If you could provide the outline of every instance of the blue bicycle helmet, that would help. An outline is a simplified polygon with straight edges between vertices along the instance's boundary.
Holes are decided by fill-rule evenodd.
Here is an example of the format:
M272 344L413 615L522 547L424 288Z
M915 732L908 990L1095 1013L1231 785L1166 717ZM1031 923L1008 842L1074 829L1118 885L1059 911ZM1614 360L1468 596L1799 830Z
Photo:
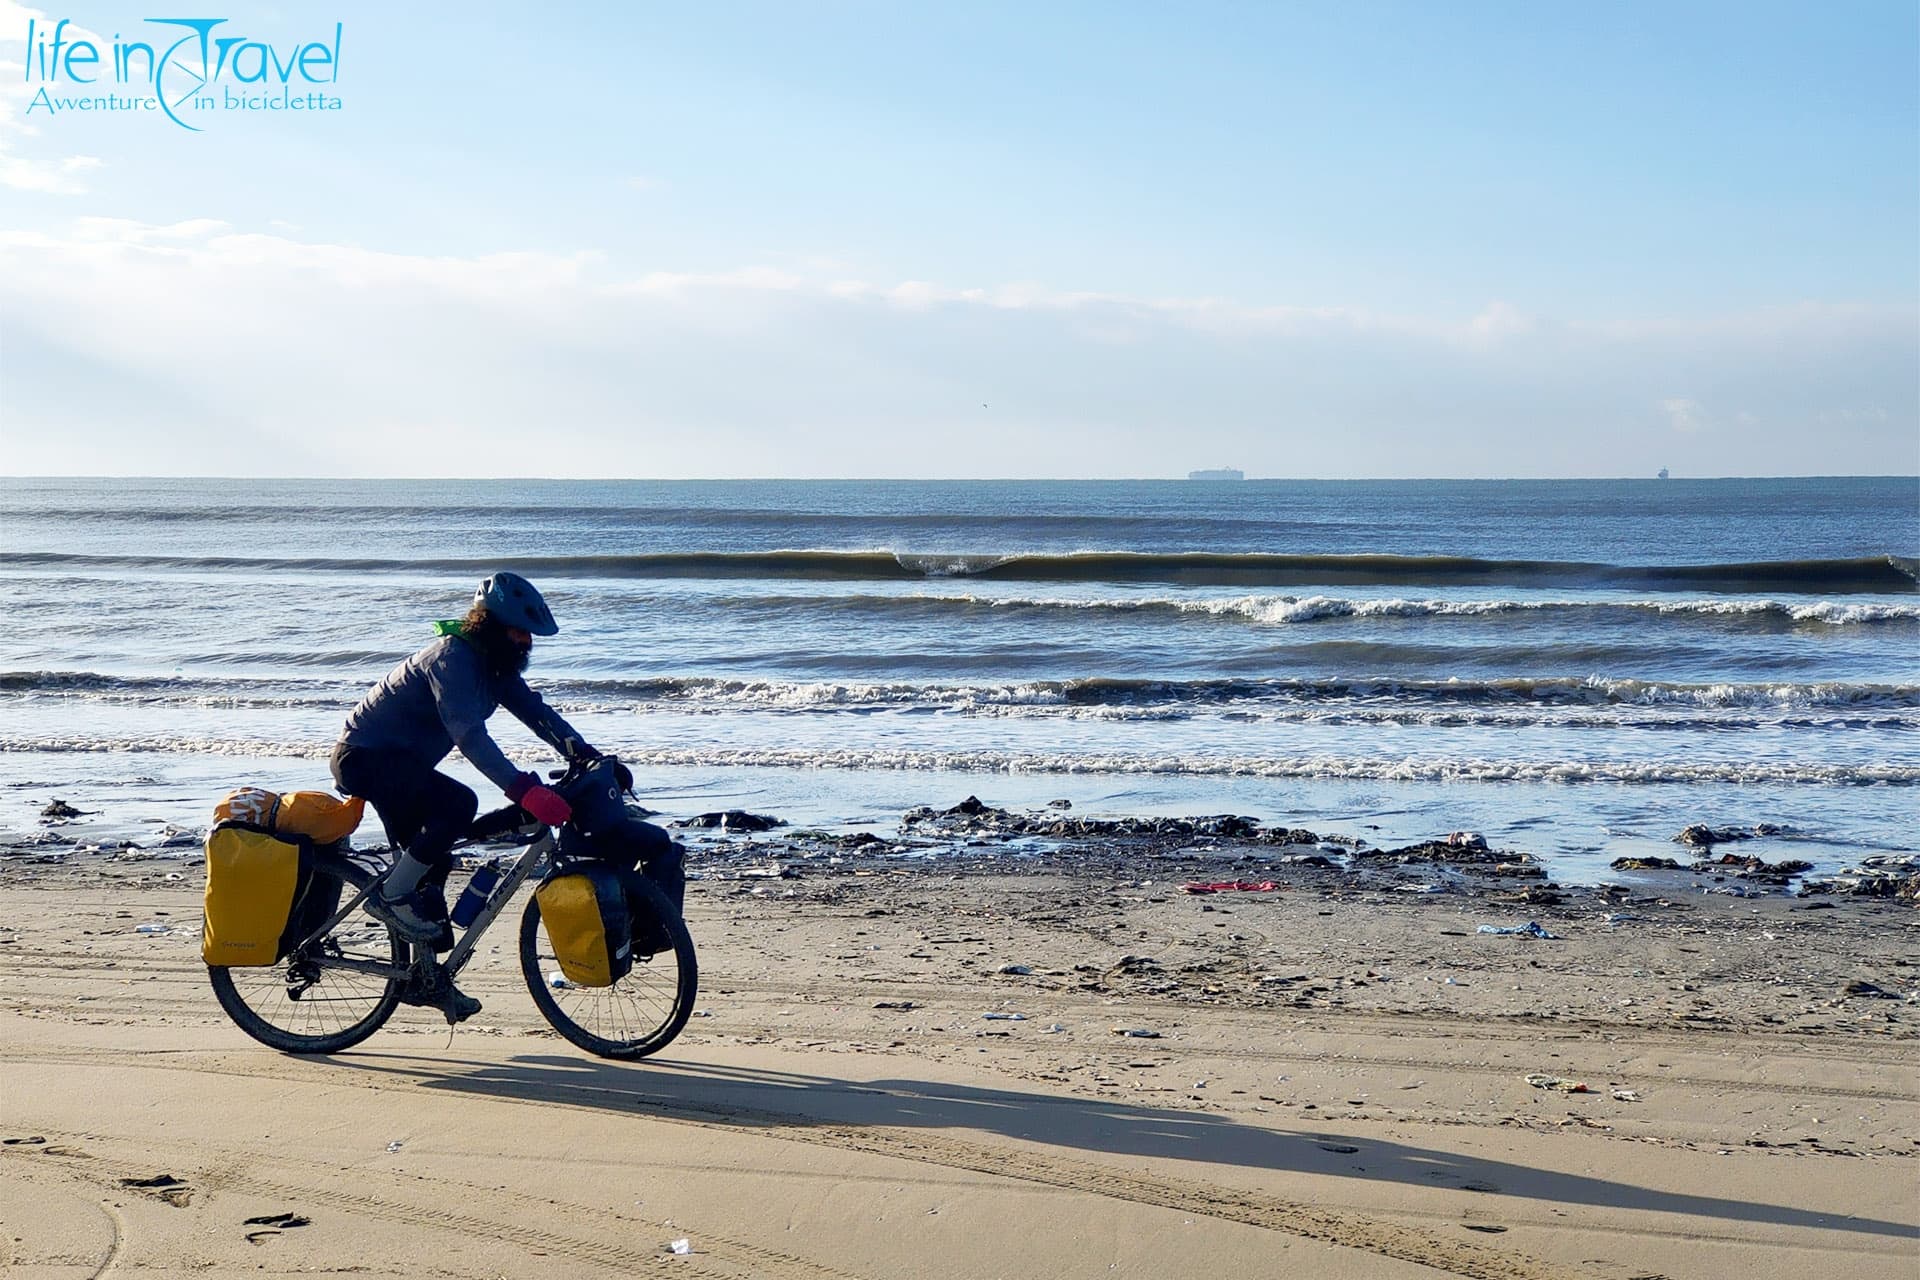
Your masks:
M506 626L523 630L537 636L552 636L558 633L558 627L551 611L537 589L520 575L510 572L499 572L485 579L476 592L473 603L484 605L490 615Z

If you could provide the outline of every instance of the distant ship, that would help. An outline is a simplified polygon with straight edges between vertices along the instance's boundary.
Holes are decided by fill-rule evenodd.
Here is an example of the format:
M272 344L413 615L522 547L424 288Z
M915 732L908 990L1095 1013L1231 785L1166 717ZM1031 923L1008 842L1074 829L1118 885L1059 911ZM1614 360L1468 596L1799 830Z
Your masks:
M1669 478L1669 470L1664 467L1659 470L1657 477L1658 479L1665 480Z
M1189 481L1241 481L1245 479L1244 471L1236 468L1217 468L1191 471L1188 476Z

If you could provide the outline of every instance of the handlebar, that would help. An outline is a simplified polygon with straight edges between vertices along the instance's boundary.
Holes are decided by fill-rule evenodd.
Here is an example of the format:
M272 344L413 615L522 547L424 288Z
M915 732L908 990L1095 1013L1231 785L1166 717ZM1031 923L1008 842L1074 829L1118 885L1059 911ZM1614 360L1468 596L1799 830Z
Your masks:
M533 835L545 828L517 805L510 804L477 816L468 830L462 844L491 839L515 831ZM589 771L604 765L612 767L615 781L621 791L632 794L632 772L614 756L599 756L588 759L575 759L564 768L548 770L548 775L557 789L578 809L578 797L568 793L569 789L584 778Z

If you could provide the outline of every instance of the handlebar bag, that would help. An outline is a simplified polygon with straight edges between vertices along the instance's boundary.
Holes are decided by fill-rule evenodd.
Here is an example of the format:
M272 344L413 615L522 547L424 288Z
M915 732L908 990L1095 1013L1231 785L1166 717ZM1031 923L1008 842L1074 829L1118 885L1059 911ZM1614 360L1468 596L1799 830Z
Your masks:
M206 838L207 874L202 947L203 961L210 966L242 967L271 965L283 957L299 939L306 913L296 912L314 882L314 846L308 837L276 833L251 823L225 821L217 823Z
M561 866L535 890L541 916L564 978L578 986L609 987L629 972L634 957L626 896L616 869L604 864L589 862Z

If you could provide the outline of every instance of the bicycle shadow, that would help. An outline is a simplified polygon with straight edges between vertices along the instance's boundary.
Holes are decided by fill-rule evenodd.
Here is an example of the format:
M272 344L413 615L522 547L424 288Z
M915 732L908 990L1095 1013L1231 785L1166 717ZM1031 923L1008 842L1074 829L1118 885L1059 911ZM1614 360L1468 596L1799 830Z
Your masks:
M1799 1209L1792 1206L1679 1193L1435 1149L1342 1134L1256 1126L1206 1112L1175 1110L1105 1099L909 1079L855 1080L697 1062L629 1064L554 1055L520 1055L505 1061L358 1053L329 1059L335 1066L416 1079L423 1088L753 1129L808 1129L832 1126L970 1130L1057 1148L1480 1192L1578 1205L1920 1240L1920 1225Z

